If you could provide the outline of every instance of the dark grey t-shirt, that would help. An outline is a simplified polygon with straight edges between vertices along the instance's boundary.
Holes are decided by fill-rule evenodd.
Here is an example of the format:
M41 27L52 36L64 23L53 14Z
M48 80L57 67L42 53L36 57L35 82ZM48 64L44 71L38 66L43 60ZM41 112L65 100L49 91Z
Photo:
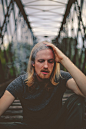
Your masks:
M45 89L42 83L38 84L40 83L35 84L37 85L36 91L31 93L29 92L28 91L28 87L25 83L25 79L27 78L27 74L21 75L9 84L7 88L5 89L8 90L14 97L18 97L20 99L23 109L24 122L29 124L30 127L33 126L33 122L34 123L34 127L33 128L35 127L40 128L42 126L47 125L53 120L60 109L62 104L62 98L64 93L66 89L66 82L71 78L72 78L70 74L61 70L61 76L63 77L60 77L59 82L56 87L52 85L52 89L48 91Z

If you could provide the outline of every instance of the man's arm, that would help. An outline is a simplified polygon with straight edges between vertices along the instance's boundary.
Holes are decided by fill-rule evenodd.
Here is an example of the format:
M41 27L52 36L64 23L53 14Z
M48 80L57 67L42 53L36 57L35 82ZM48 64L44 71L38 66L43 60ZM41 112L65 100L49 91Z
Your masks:
M73 90L74 92L83 96L86 97L86 76L73 64L69 58L60 51L57 47L50 43L43 43L46 44L48 46L52 47L53 50L55 55L55 61L58 63L60 63L66 68L73 78L74 79L68 79L71 80L67 82L67 87Z
M82 95L80 96L86 97L86 96L84 96L84 95L80 90L75 81L72 77L71 79L68 80L66 84L66 86L70 89L75 93L78 95Z
M73 78L74 79L69 79L69 81L67 83L67 87L75 92L75 93L83 96L86 97L86 76L72 63L68 57L64 56L65 57L61 60L61 64L66 68Z
M10 92L6 90L3 96L1 97L0 102L0 117L2 115L11 104L14 100L15 98Z

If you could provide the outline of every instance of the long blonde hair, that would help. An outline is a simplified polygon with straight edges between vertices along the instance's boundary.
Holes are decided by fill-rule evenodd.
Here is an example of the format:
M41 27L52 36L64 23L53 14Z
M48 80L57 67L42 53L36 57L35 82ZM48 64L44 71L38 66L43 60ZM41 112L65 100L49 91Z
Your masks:
M27 83L28 87L30 87L34 84L35 80L35 70L32 64L36 63L35 62L35 58L38 51L46 49L51 49L53 51L51 47L44 45L46 44L43 44L47 42L40 42L42 43L37 43L33 48L31 52L28 64L27 70L28 76L26 80L26 85ZM55 61L54 68L52 74L51 78L50 76L50 81L53 85L57 85L57 81L56 83L55 78L57 78L57 80L60 76L60 64L56 62Z

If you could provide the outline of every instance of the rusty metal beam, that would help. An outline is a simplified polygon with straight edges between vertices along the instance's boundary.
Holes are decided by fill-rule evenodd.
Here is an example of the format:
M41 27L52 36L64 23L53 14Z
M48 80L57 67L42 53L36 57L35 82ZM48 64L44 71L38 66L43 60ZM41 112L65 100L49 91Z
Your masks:
M63 21L60 28L59 33L57 37L58 39L60 37L60 33L63 29L63 25L66 23L66 19L70 12L70 9L73 3L76 3L74 2L78 0L69 0L67 6L63 20Z
M25 11L22 3L21 0L14 0L16 3L20 11L23 16L23 17L27 24L29 29L30 29L33 34L32 29L30 25L30 22L29 22Z

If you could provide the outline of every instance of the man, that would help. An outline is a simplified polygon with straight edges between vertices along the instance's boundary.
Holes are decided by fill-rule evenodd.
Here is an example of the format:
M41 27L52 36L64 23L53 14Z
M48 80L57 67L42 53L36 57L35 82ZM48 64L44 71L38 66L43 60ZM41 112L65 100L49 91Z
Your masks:
M71 62L69 58L60 51L57 47L50 43L46 42L42 42L35 45L31 52L31 53L28 65L27 73L23 75L20 76L8 85L4 94L0 100L0 115L2 115L4 111L8 108L13 101L14 101L15 97L18 97L20 99L23 109L23 123L13 125L16 127L32 129L81 129L84 110L84 97L86 97L86 76ZM67 87L76 93L70 97L62 107L62 97L66 89ZM69 71L67 72L61 71L60 68L59 63L60 63Z

